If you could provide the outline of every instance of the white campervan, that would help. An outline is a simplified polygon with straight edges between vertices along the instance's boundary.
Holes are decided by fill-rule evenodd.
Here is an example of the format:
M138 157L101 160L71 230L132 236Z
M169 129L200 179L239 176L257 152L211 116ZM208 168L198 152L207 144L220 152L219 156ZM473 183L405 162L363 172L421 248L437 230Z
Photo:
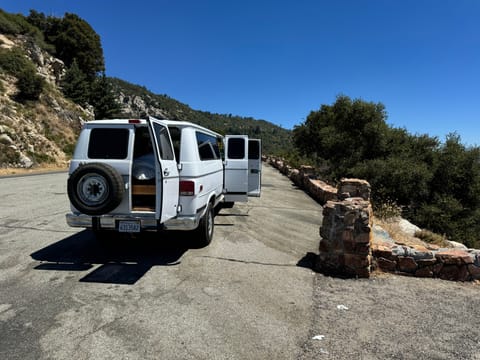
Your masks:
M261 184L261 144L259 139L250 139L245 135L224 136L191 122L160 120L150 117L145 120L136 119L100 120L85 123L80 134L70 167L68 182L68 194L71 204L71 212L66 216L69 226L88 228L99 234L109 231L135 233L145 230L196 230L199 244L206 245L212 242L215 208L222 206L229 207L235 202L247 201L249 196L260 196Z

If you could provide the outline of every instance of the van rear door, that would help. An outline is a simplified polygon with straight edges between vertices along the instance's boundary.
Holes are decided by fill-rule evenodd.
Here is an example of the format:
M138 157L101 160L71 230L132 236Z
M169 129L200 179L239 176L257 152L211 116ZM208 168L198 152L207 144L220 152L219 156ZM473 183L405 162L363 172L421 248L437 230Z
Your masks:
M227 135L224 140L225 142L225 179L224 184L225 202L244 202L248 201L248 136L244 135Z
M248 196L256 197L260 197L261 189L261 175L262 171L261 156L261 139L249 139L248 144Z
M148 122L154 145L154 149L156 161L156 185L157 189L156 194L156 219L162 223L177 216L177 212L179 197L179 175L171 138L167 125L163 122L149 116Z

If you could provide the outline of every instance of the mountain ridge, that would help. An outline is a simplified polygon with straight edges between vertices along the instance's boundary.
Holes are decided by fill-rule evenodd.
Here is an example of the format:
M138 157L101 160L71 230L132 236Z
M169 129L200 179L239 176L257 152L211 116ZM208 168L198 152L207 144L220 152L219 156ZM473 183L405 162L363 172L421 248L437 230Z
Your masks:
M67 96L65 78L76 64L75 60L69 65L54 54L62 53L55 41L48 37L48 31L34 25L36 21L46 27L58 24L62 19L47 17L34 11L27 17L20 14L9 14L0 9L0 168L28 168L47 164L66 165L73 152L76 140L83 122L93 120L97 111L86 95L81 101ZM102 118L141 118L149 115L163 119L181 120L193 122L223 134L243 134L262 139L264 152L277 153L293 147L291 131L264 120L198 110L168 96L155 94L143 86L130 83L123 79L103 76L98 78L106 85L101 96L113 96L113 103L119 107L111 116ZM64 20L87 26L80 30L95 34L84 21L73 14L66 14Z

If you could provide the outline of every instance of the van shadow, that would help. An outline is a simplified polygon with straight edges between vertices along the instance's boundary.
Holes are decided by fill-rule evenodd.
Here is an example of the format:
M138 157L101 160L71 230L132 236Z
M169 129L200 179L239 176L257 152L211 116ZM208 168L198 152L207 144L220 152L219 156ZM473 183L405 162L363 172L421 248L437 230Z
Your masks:
M192 234L181 232L149 233L138 236L128 236L116 233L108 234L100 240L89 230L84 230L37 251L31 254L32 259L42 262L34 268L40 270L67 271L87 271L99 264L100 266L80 279L81 282L107 283L114 284L134 284L154 266L171 266L180 265L182 255L194 246L191 238Z

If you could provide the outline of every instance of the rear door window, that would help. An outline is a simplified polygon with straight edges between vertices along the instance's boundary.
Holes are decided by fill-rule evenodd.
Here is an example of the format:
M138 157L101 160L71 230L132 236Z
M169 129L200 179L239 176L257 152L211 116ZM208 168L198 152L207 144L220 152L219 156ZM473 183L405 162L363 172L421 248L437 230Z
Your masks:
M245 139L241 138L231 138L229 139L228 140L228 152L227 157L230 159L244 159L245 157Z
M260 142L258 141L249 141L248 148L248 158L251 160L256 160L260 158Z
M91 130L90 135L88 151L88 157L92 159L126 159L128 155L129 130L125 128L95 128Z

